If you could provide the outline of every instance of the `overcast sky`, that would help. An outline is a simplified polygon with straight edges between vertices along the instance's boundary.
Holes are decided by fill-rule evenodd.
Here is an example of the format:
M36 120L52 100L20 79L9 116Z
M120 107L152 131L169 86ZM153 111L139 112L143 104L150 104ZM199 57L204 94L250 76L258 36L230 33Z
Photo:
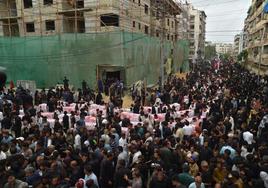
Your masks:
M207 20L206 31L207 29L206 37L206 41L232 43L234 39L235 34L240 32L234 30L242 30L244 24L244 20L247 16L247 12L251 4L251 0L188 0L188 2L191 2L196 9L204 10L207 16ZM186 0L181 0L184 1Z

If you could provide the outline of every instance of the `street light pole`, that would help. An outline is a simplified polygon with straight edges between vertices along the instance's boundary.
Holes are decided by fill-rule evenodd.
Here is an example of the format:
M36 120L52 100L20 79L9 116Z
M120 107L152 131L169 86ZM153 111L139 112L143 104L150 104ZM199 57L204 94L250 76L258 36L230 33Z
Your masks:
M266 31L266 26L265 24L263 31L261 41L261 50L259 56L258 72L258 82L260 82L260 69L262 62L262 55L264 51L264 45L263 45L265 33Z
M266 24L264 24L264 27L261 40L261 51L259 56L259 60L258 73L258 82L260 82L260 69L262 61L262 55L264 51L264 47L263 42L264 44L264 39L266 31ZM263 11L264 16L266 16L266 15L268 12L268 2L266 1L264 6Z
M160 67L160 71L161 77L160 82L161 80L160 87L162 89L163 89L164 83L164 63L165 59L164 55L165 53L164 48L165 32L165 2L162 2L162 6L160 3L160 7L159 7L159 3L158 5L158 9L159 8L161 8L161 37L160 41L161 43L160 50L161 48L160 55L161 57L160 62L161 60Z

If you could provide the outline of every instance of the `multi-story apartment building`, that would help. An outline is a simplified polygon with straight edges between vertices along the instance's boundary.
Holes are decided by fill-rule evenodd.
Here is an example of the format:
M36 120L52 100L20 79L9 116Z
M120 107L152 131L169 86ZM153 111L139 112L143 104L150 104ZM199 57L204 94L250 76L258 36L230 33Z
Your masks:
M233 44L221 43L215 43L215 46L217 54L227 54L227 53L231 54L233 51Z
M234 40L233 50L233 54L236 58L240 52L239 53L240 41L241 36L242 35L239 34L235 35Z
M245 32L241 32L240 34L235 35L234 39L233 52L234 57L237 57L239 53L240 54L245 48L245 44L246 36Z
M263 9L266 2L265 0L252 0L252 4L248 12L248 15L245 21L244 31L245 30L246 34L247 32L245 46L248 52L248 62L247 67L252 71L256 73L259 73L264 74L268 72L268 34L267 36L268 28L268 15L263 12Z
M188 7L190 14L190 30L189 34L190 48L189 59L192 60L196 59L199 55L199 57L203 57L204 56L205 46L206 20L206 15L204 11L199 11L201 10L194 9L192 5L188 5Z
M176 15L180 15L181 9L180 4L176 3L172 0L166 0L162 1L156 0L5 0L0 3L0 35L5 36L30 36L49 35L57 33L86 33L97 32L118 31L116 30L138 33L142 33L157 37L162 37L162 36L168 40L176 40L178 37L177 29L178 25L178 21Z
M181 39L189 39L190 23L190 13L188 8L188 4L183 4L181 7L181 14L179 15L177 15L178 25L178 38Z

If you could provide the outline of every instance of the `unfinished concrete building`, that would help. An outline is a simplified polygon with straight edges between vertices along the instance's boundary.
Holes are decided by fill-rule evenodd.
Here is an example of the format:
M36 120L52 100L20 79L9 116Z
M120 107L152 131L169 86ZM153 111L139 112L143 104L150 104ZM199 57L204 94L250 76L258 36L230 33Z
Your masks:
M39 36L66 33L87 33L98 32L125 31L138 33L142 33L157 37L163 37L167 40L176 40L178 37L178 22L176 15L180 14L181 10L180 4L176 3L172 0L167 0L163 1L157 0L41 0L3 0L0 4L0 36Z
M182 12L180 3L176 3L172 0L2 0L0 4L0 37L3 46L0 50L1 66L6 67L7 73L12 80L36 80L38 87L48 87L56 83L65 76L70 77L74 86L79 86L81 80L87 80L93 87L98 79L105 80L116 78L124 81L125 85L129 86L140 79L149 84L154 84L158 82L160 73L164 76L174 72L189 70L188 55L188 42L179 36L179 28L178 15ZM49 79L47 75L52 75Z
M187 40L189 39L190 23L190 12L188 8L188 4L183 4L182 6L182 10L180 15L177 15L178 25L178 38L181 39L187 39Z

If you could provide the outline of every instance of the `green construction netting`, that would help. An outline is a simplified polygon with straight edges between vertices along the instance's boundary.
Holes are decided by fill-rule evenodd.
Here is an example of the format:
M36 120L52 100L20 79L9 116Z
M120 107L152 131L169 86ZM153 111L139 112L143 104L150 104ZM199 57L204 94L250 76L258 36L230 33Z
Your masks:
M95 87L97 78L98 66L110 65L123 68L125 73L125 79L127 86L139 80L146 80L147 84L152 84L157 82L160 74L161 53L161 43L159 39L145 35L125 32L118 32L101 33L87 34L64 34L51 36L35 37L11 37L13 38L3 37L0 38L0 66L5 68L9 80L35 80L38 88L53 86L58 83L61 83L65 75L70 80L70 84L80 88L82 80L86 80L91 87ZM172 72L188 71L188 41L181 40L175 43L168 42L164 42L164 57L172 59Z

